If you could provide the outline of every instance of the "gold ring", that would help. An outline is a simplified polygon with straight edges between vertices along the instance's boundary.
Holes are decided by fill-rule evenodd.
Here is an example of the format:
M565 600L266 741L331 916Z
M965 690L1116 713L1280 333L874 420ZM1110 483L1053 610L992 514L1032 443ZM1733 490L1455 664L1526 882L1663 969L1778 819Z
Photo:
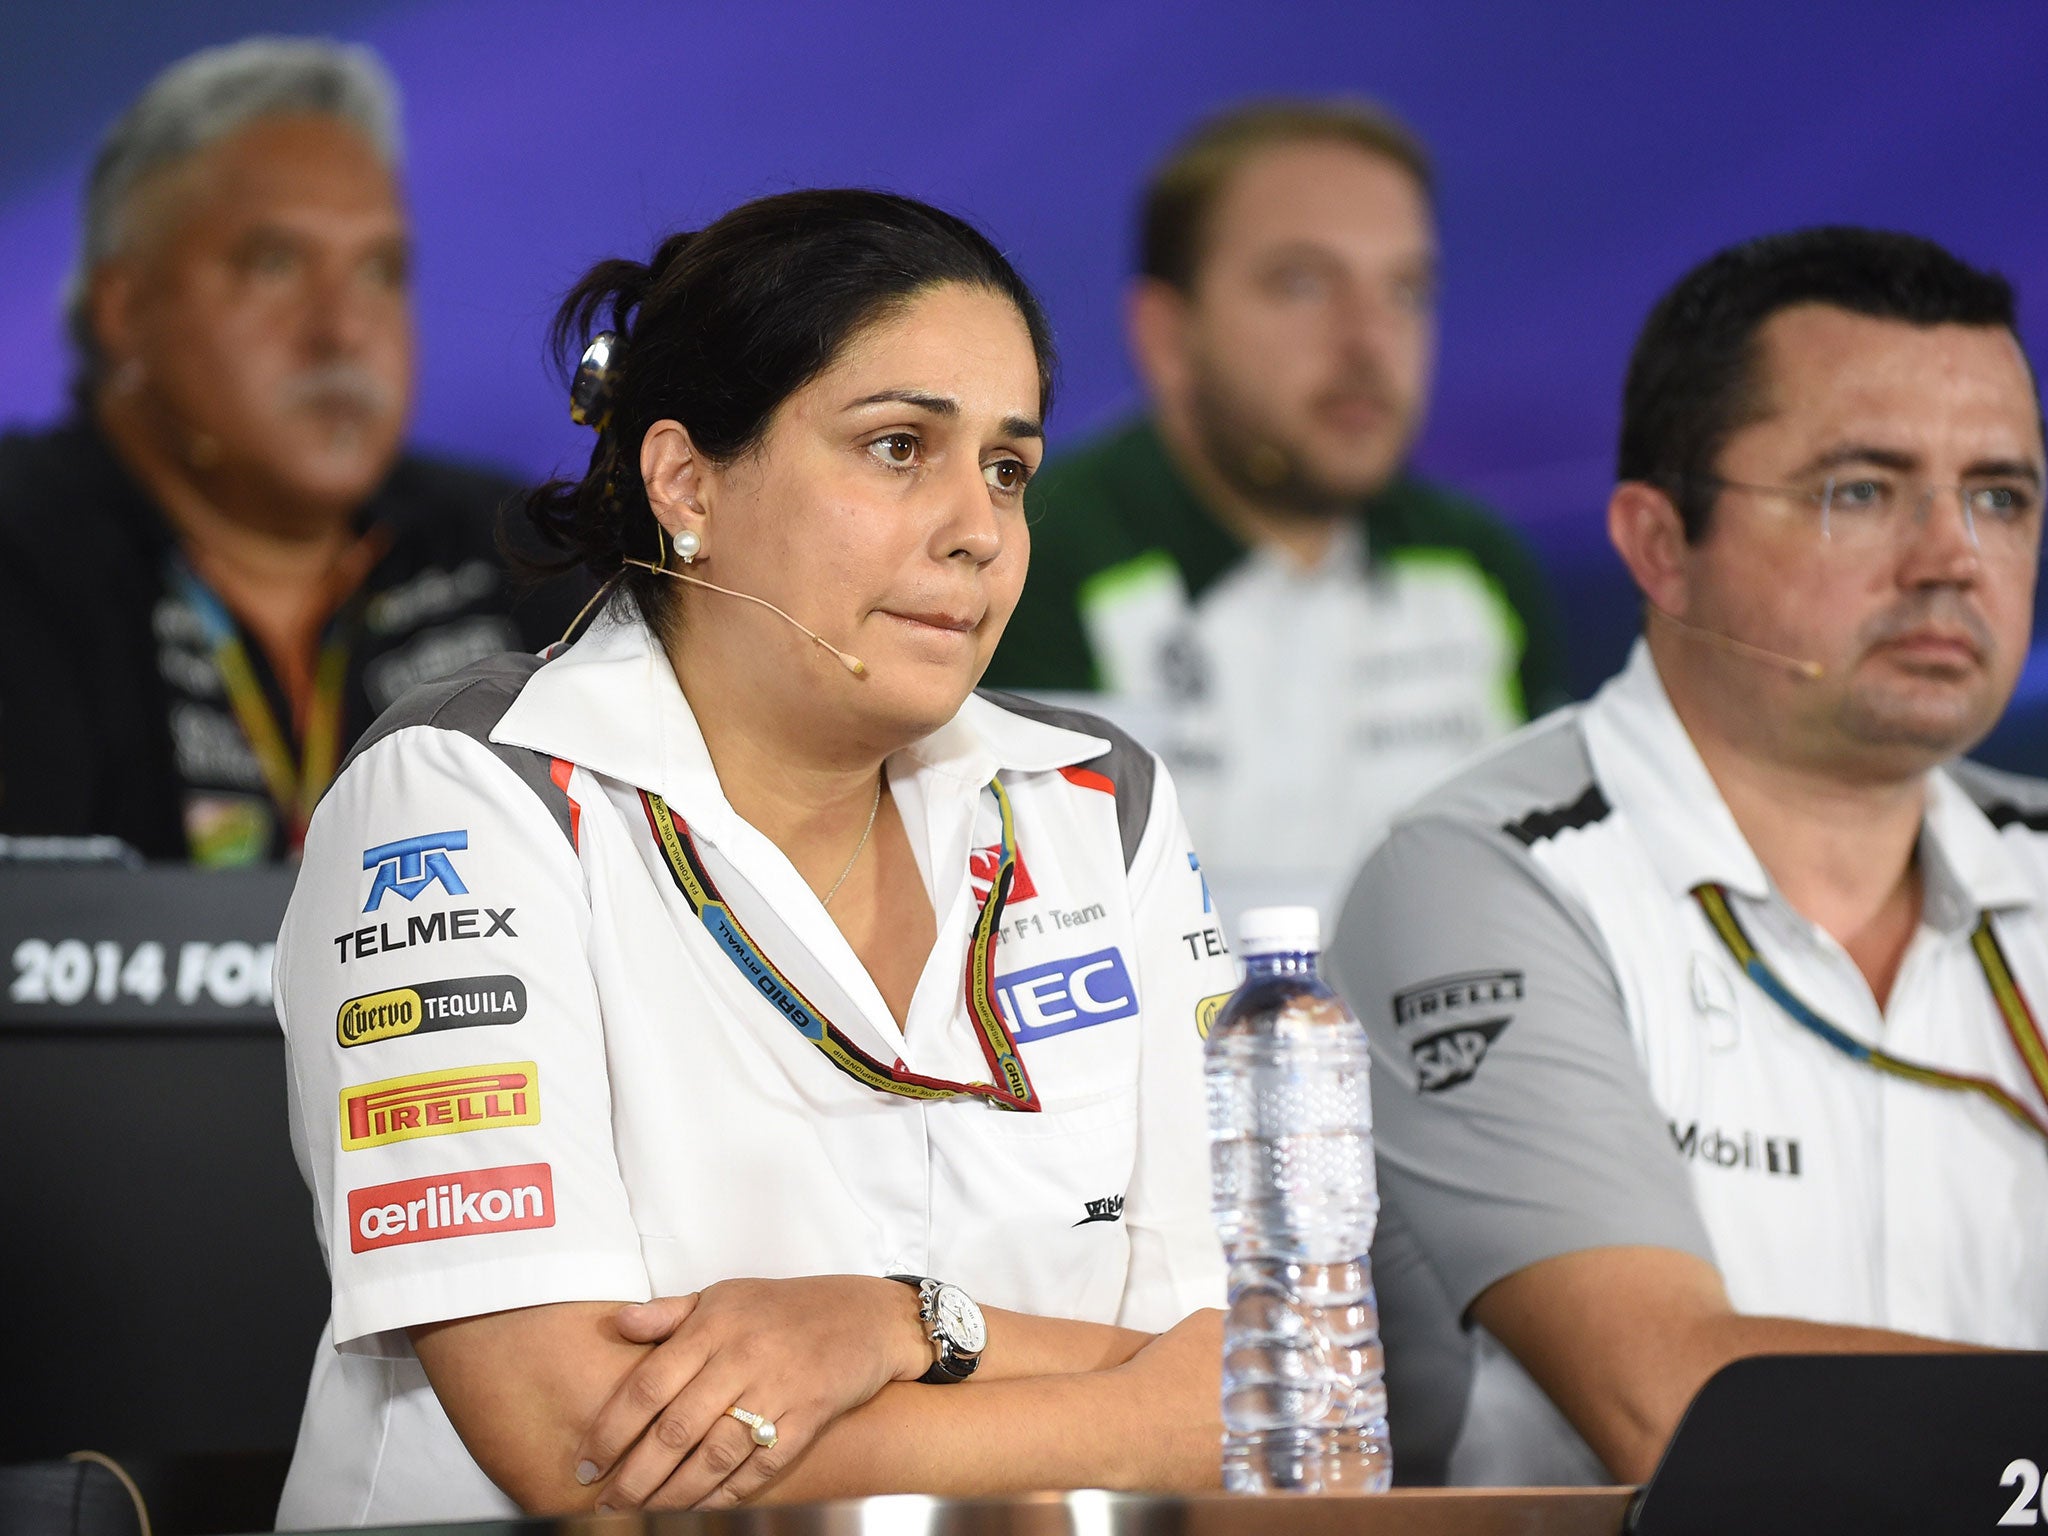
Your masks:
M754 1443L764 1449L772 1449L778 1441L778 1430L773 1421L734 1404L725 1411L727 1415L749 1426Z

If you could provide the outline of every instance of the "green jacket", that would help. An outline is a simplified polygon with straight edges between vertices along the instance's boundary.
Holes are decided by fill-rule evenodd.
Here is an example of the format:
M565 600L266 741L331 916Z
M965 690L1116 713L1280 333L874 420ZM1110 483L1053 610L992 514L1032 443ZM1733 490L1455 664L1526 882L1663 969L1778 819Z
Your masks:
M993 687L1088 691L1102 685L1081 615L1088 587L1134 562L1170 557L1194 601L1245 557L1245 546L1207 511L1174 467L1154 427L1141 417L1051 462L1033 481L1027 497L1033 544L1027 585L984 680ZM1547 587L1533 559L1513 532L1479 503L1405 475L1359 508L1372 561L1397 567L1405 558L1469 563L1519 625L1520 658L1517 676L1502 683L1521 699L1526 717L1567 702L1559 634Z

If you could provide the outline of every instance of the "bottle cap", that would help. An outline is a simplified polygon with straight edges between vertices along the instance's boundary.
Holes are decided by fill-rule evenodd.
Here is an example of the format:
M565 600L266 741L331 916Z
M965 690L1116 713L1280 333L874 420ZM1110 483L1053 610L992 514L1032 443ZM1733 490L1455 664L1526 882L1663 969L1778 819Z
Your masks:
M1310 906L1276 906L1252 909L1243 913L1238 920L1238 950L1245 956L1285 952L1317 952L1320 948L1320 923L1318 910Z

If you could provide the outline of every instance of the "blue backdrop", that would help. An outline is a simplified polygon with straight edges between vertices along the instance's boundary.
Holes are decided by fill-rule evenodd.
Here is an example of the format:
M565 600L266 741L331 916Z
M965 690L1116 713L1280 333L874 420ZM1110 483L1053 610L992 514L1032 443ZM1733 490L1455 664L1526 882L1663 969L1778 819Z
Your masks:
M1601 530L1625 352L1648 305L1680 271L1722 243L1803 222L1858 221L1924 232L2017 281L2031 352L2048 343L2048 204L2038 193L2048 154L2048 8L2035 0L1637 3L1375 0L1370 4L1139 0L999 6L927 0L875 6L807 0L747 4L419 0L409 3L21 1L0 16L0 423L43 421L62 409L66 363L55 300L74 242L78 191L96 134L159 67L191 48L260 30L323 32L375 46L405 89L423 359L417 441L536 475L585 451L540 353L553 298L596 256L646 250L658 235L763 192L822 182L900 188L970 215L992 231L1046 298L1065 357L1054 447L1129 408L1136 396L1118 325L1135 187L1164 147L1205 111L1250 93L1368 92L1410 117L1440 160L1445 270L1441 377L1420 464L1496 503L1533 541L1569 606L1573 681L1584 692L1615 667L1636 623L1633 600ZM1988 756L2036 771L2048 766L2048 666L2035 665Z

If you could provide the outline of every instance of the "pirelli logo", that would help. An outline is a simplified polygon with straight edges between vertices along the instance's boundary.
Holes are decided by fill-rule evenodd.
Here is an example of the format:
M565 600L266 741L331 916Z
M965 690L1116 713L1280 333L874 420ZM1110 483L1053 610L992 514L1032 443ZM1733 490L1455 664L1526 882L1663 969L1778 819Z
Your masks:
M527 1005L525 983L508 974L430 981L351 998L337 1012L336 1037L340 1047L351 1048L408 1035L464 1027L515 1023L524 1017Z
M531 1061L463 1067L382 1080L343 1090L340 1095L340 1120L343 1149L351 1151L419 1138L492 1128L538 1124L541 1118L537 1065Z

